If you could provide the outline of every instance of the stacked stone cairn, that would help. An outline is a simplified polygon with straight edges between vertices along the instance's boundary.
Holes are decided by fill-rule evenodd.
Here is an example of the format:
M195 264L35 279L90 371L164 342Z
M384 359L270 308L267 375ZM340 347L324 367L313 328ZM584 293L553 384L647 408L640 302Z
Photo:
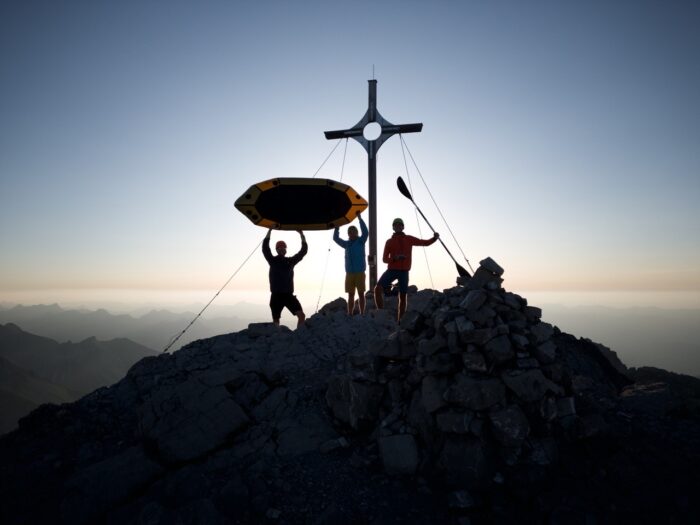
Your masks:
M577 419L572 388L566 388L562 363L553 336L560 333L557 328L541 320L541 309L528 305L525 299L502 288L504 270L490 258L486 258L471 278L458 278L456 287L437 293L416 309L409 310L394 333L348 356L345 371L330 379L325 398L333 415L350 434L366 433L377 442L384 469L389 474L438 476L451 487L468 489L498 483L507 469L520 465L548 466L557 456L557 436L570 430ZM468 497L468 493L455 491L456 496Z

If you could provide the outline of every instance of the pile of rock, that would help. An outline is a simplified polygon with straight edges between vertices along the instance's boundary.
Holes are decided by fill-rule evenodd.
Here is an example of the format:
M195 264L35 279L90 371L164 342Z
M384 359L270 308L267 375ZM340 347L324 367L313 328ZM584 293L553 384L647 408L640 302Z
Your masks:
M519 464L548 465L557 457L558 437L591 435L605 428L599 417L579 417L576 410L574 374L557 344L558 329L541 320L542 312L520 296L501 289L503 268L489 258L483 260L472 278L459 278L457 287L438 293L407 313L397 330L388 337L348 356L345 372L330 379L326 400L335 418L347 427L349 433L370 431L376 437L385 470L393 474L441 474L451 486L469 487L480 486L499 480L504 470Z

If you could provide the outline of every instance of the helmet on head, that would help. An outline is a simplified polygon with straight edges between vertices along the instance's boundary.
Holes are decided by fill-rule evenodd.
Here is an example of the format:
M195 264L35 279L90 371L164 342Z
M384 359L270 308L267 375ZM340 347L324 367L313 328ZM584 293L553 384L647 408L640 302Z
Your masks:
M399 224L401 224L403 227L404 223L403 220L400 218L395 218L392 223L392 225Z

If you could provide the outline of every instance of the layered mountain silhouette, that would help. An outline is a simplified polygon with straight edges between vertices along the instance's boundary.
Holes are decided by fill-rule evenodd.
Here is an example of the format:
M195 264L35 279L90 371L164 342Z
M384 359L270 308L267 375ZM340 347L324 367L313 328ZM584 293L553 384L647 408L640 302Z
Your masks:
M396 302L389 297L384 310L370 309L366 316L347 317L342 298L328 304L296 332L266 323L249 325L245 330L193 342L175 352L141 359L119 382L66 405L44 405L20 421L19 429L0 438L0 517L3 523L532 523L695 523L700 515L700 380L651 368L629 370L609 348L562 332L542 319L542 310L502 288L502 268L487 258L473 276L442 292L423 290L409 295L409 310L399 325L396 321Z
M694 376L700 378L700 309L666 309L646 307L624 308L615 308L596 306L563 307L559 305L545 306L551 319L555 319L560 328L571 333L585 334L592 339L613 347L619 355L624 357L626 363L631 366L653 365L657 367Z
M152 349L160 350L191 321L195 314L190 312L176 313L165 310L153 310L141 316L134 316L126 314L113 314L104 309L94 310L77 310L65 309L56 304L48 305L17 306L0 311L0 323L14 323L28 332L50 338L60 342L79 341L92 337L102 340L121 338L129 339ZM220 318L203 318L188 331L180 342L184 344L197 339L244 328L248 323L234 317L229 316Z
M120 380L134 363L145 357L155 355L154 351L144 346L124 338L104 342L91 337L77 343L62 343L26 332L15 324L0 325L0 392L3 409L0 421L0 431L7 432L16 426L17 419L43 403L59 403L72 401L100 387L110 385Z
M6 359L0 358L0 433L4 433L16 428L18 420L43 403L65 403L79 399L80 395L69 390L65 387L51 382L15 365Z

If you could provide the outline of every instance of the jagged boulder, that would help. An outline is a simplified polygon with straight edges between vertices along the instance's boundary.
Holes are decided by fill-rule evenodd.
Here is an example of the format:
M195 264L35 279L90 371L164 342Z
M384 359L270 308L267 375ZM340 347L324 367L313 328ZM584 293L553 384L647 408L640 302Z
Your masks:
M449 403L469 409L474 410L485 410L505 403L505 388L502 382L494 378L477 378L471 377L465 374L456 374L454 381L448 388L445 393L445 398Z
M355 429L359 429L363 422L376 421L377 414L383 391L378 385L353 380L345 376L337 376L330 379L325 398L334 416L340 421Z
M518 405L510 405L505 408L493 411L489 413L489 419L491 423L494 437L503 447L520 447L529 434L530 430L529 422L526 416L522 410Z
M159 390L145 402L140 411L140 427L144 437L152 442L157 449L159 455L167 462L178 463L195 459L222 445L226 439L234 435L247 426L250 420L241 407L234 401L224 385L209 386L199 378L191 378L179 384Z

